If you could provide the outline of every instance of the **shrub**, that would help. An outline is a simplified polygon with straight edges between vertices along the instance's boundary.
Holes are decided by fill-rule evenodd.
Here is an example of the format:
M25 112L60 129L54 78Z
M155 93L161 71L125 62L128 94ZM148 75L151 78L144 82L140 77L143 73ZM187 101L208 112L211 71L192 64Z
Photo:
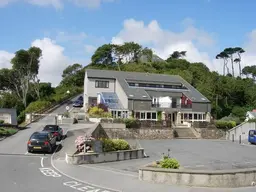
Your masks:
M96 106L104 111L104 112L108 112L108 107L105 105L100 103L101 104L99 104Z
M178 161L176 159L172 158L164 157L160 162L161 169L162 168L175 169L179 169L180 165Z
M104 152L108 152L122 150L129 150L130 148L130 146L128 142L122 139L102 139L102 147Z
M4 124L4 120L0 120L0 124Z
M104 109L97 107L99 106L95 106L90 108L89 108L88 112L90 117L99 118L103 117L104 118L111 118L112 116L113 115L109 112L104 111Z
M126 118L128 119L124 119L123 121L125 124L127 129L128 128L136 128L137 127L137 123L136 119L130 118Z
M217 120L219 121L215 121L215 124L218 129L230 129L236 126L236 122L234 121L227 121Z
M25 111L28 113L35 112L45 109L51 105L51 102L47 101L40 100L33 102L29 104Z
M130 148L130 146L128 142L122 139L113 139L114 146L116 150L129 150Z
M25 117L26 113L25 110L23 111L18 115L17 120L18 124L20 124L25 121Z
M81 152L84 150L84 144L86 139L85 136L78 136L76 140L75 139L75 144L78 151Z
M104 152L116 151L115 145L112 139L103 139L102 142L102 148Z

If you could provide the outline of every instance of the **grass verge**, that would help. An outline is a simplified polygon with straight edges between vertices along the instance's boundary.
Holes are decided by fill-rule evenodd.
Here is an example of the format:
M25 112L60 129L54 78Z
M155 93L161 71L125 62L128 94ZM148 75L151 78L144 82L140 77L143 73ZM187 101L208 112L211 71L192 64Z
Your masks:
M18 131L19 130L15 128L1 127L0 128L0 136L4 136L5 137L13 135L17 133Z

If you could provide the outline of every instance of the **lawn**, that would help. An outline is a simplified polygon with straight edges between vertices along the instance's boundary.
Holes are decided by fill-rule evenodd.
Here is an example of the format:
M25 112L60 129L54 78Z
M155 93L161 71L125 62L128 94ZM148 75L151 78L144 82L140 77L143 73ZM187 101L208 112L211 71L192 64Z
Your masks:
M0 128L0 136L10 136L18 132L18 129L13 128L1 127Z

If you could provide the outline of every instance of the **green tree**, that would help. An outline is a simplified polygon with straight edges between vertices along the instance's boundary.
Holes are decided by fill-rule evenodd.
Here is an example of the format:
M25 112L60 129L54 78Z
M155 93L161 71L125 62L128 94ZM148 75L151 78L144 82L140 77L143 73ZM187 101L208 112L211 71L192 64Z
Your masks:
M241 54L245 52L245 50L240 47L235 47L234 50L236 54L237 52L238 58L237 58L233 61L236 63L238 63L239 67L239 75L241 76L242 75L241 62Z
M228 54L223 51L217 55L216 58L217 59L222 59L223 61L223 75L226 75L226 71L227 69L227 74L229 74L229 69L227 63L228 65L228 58L229 58Z
M80 87L83 86L84 82L84 80L85 70L81 64L75 63L77 64L70 65L63 71L62 78L63 78L61 82L62 85L71 86L76 86Z
M105 65L107 67L108 65L112 65L114 61L113 55L115 46L111 44L105 44L96 49L95 53L92 55L91 59L93 64L101 65Z
M32 81L39 78L36 78L38 74L39 70L39 64L42 53L41 49L36 47L32 47L27 50L22 49L16 52L14 57L11 61L12 65L12 77L15 76L13 77L17 80L17 84L16 82L14 83L16 88L16 93L18 96L22 101L23 104L26 108L27 104L27 96L29 89L30 81ZM33 83L39 84L39 81L35 82Z

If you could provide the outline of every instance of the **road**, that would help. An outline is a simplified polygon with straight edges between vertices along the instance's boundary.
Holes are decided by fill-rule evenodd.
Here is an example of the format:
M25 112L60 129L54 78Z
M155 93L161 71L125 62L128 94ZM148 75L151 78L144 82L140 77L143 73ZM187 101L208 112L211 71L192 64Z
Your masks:
M29 154L26 150L26 144L29 137L34 131L41 130L43 125L47 124L54 123L53 117L46 117L38 122L30 124L29 128L19 132L15 135L0 142L0 174L1 192L17 191L22 192L34 191L41 192L57 191L68 192L80 191L95 192L132 192L136 191L143 192L153 192L157 191L166 192L172 191L183 192L196 192L233 191L245 192L255 191L255 188L237 189L217 189L193 188L163 185L138 181L138 174L136 168L145 164L151 161L151 159L129 161L119 162L111 164L110 163L95 165L80 165L82 166L66 165L63 154L65 154L60 146L54 155L48 154ZM51 113L61 113L65 112L65 105ZM66 131L75 127L67 124L62 126L65 131ZM73 143L68 144L73 145Z

